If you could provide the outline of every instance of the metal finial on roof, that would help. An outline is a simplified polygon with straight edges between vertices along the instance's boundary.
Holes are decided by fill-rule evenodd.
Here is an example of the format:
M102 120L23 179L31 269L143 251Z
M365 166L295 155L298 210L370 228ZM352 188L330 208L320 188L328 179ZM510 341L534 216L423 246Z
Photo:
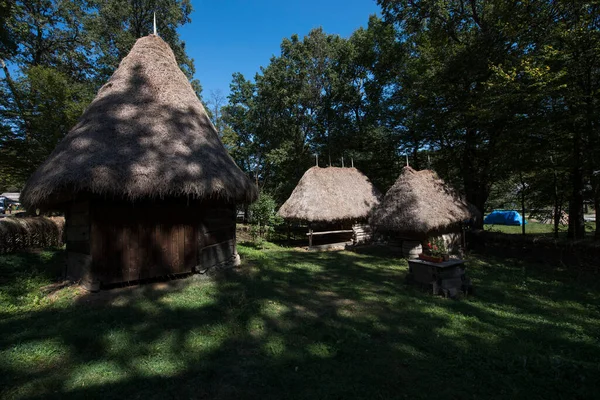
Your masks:
M318 166L318 154L315 154L316 160L316 166Z
M156 18L156 14L154 11L153 26L153 33L156 37L157 33Z
M344 159L342 156L341 160L342 164L342 169L344 166Z

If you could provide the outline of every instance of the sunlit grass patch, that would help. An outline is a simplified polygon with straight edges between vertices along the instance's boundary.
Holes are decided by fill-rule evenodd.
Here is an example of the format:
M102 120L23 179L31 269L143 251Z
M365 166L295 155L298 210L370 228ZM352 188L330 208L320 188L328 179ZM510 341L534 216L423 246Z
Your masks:
M150 285L86 295L71 287L56 290L50 298L39 288L51 284L54 278L44 267L59 261L61 252L49 252L44 256L26 254L0 258L0 270L7 272L0 285L8 289L3 302L24 302L0 310L0 397L10 399L87 397L118 398L303 398L364 398L429 397L436 386L435 396L452 398L458 393L471 393L475 397L587 398L598 392L600 348L600 291L596 280L559 273L549 267L525 263L516 259L503 259L479 255L468 258L467 272L476 285L476 294L459 300L445 299L405 283L407 262L383 247L353 251L314 253L267 244L261 250L251 245L238 246L243 262L242 267L213 281L190 278L156 286Z

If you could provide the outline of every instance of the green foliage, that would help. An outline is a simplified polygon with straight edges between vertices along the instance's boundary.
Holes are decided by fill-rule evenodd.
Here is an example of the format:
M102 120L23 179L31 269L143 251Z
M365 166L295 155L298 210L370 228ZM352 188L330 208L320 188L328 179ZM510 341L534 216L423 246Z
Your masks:
M14 33L4 22L0 24L0 59L3 59L15 53L17 47L14 36ZM0 0L0 21L5 21L9 20L14 11L14 5L12 1L8 0Z
M0 99L0 116L4 134L0 135L0 155L0 185L22 185L30 175L49 154L63 137L74 125L93 96L90 85L75 81L67 75L52 67L34 66L28 68L20 78L14 82L12 90L5 85L0 86L0 90L4 89L6 96Z
M385 124L384 88L397 56L390 48L396 46L393 29L372 16L368 28L357 31L349 39L327 34L321 29L315 29L302 39L295 35L283 40L280 55L272 58L270 64L257 74L253 83L240 74L234 74L228 103L223 113L228 128L224 140L241 166L262 187L272 192L279 203L286 199L306 169L315 164L315 155L320 155L320 166L330 165L341 166L342 156L347 167L353 160L356 166L373 178L376 184L384 188L392 184L400 170L396 164L398 139L391 128Z
M275 227L283 223L283 219L276 213L276 208L277 204L273 197L267 193L261 192L257 200L248 208L251 215L251 233L254 240L262 244L263 239L268 239L270 234L273 232Z
M434 237L430 238L425 247L427 251L427 253L433 256L441 256L448 253L448 251L445 243L443 237L439 236Z
M22 187L29 176L49 154L68 131L72 128L99 88L112 74L137 38L152 33L153 12L157 11L159 34L173 49L181 67L188 77L192 79L194 71L193 61L185 53L184 45L177 32L178 27L190 21L191 5L189 0L130 0L126 1L82 0L27 0L29 1L0 2L0 13L3 17L0 33L0 63L4 75L0 83L0 187L16 186ZM199 81L191 80L197 93L202 94Z
M45 295L41 289L55 282L62 272L66 261L64 251L53 249L48 249L43 251L26 253L0 255L0 308L2 312L14 315L25 312L35 310L50 304L52 302Z

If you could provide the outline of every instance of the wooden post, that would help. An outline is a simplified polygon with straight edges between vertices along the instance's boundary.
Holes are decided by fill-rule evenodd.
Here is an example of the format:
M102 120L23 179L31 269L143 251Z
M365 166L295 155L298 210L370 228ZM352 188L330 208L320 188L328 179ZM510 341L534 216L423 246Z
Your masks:
M291 245L291 237L290 228L290 224L288 221L287 226L287 237L288 245Z
M311 226L309 223L309 247L312 247L312 245L313 231Z

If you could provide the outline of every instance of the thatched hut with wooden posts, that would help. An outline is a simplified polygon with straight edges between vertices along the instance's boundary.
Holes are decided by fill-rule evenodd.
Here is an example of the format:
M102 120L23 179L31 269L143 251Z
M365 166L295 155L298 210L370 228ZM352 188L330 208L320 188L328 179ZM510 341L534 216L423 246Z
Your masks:
M235 227L236 203L253 202L257 196L257 190L228 154L190 83L178 66L175 56L169 45L155 34L139 39L72 129L31 177L23 190L21 199L28 209L64 210L66 218L66 249L68 253L67 275L89 287L206 270L231 263L237 259Z
M290 196L278 211L279 215L288 221L304 222L308 224L309 249L313 247L313 237L317 236L328 235L328 242L343 243L351 242L355 244L370 240L371 234L370 227L366 224L368 216L373 207L379 203L381 195L365 175L355 168L332 167L322 168L315 166L306 171Z
M451 188L431 170L417 171L406 165L395 183L388 191L379 205L373 212L371 223L379 231L388 232L393 242L401 242L405 256L415 257L421 250L421 243L429 238L442 236L448 247L455 250L461 246L463 224L475 217L475 210L458 193Z

